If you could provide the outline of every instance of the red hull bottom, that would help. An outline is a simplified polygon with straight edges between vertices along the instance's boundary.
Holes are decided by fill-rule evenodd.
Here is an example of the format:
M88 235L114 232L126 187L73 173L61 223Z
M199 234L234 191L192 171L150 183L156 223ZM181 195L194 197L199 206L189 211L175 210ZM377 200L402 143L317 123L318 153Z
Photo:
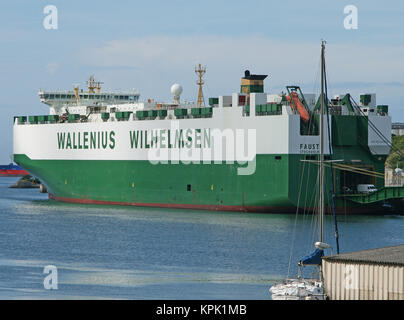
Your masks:
M147 207L170 208L187 209L200 210L221 211L240 212L263 213L275 213L279 214L286 213L296 213L296 208L275 207L271 206L245 206L223 205L208 205L169 203L138 203L115 201L96 200L88 199L75 198L59 197L49 193L49 199L64 202L82 204L111 205L121 205L126 206ZM360 208L351 208L337 208L337 214L370 214L375 213L379 210L372 210L366 207ZM300 210L307 213L314 212L317 208L301 208ZM327 210L326 214L331 214L331 212Z
M125 206L148 207L170 208L204 210L217 211L246 212L252 212L275 213L294 213L296 210L289 210L282 207L274 207L252 206L245 206L223 205L209 205L187 204L183 204L175 203L177 204L163 203L139 203L141 202L134 203L130 202L110 201L99 200L85 199L75 198L59 197L49 193L49 198L53 200L72 203L86 204L109 205L121 205Z

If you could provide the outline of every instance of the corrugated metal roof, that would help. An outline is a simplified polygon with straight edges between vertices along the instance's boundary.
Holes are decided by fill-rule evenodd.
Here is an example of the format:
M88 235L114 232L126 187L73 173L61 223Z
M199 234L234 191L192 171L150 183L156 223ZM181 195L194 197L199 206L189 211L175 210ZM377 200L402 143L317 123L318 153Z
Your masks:
M370 264L387 265L404 266L404 244L402 245L372 249L336 255L323 257L324 260L328 262L360 263L361 264Z

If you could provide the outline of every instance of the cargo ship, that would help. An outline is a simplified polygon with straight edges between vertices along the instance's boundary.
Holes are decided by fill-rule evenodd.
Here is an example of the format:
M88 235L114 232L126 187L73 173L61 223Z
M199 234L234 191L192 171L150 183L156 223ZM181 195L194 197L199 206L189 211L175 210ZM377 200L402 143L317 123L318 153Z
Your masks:
M266 93L263 86L267 75L244 72L239 92L216 97L210 97L205 105L202 88L205 70L200 64L197 70L199 89L197 103L181 102L182 87L178 84L171 86L172 101L162 102L151 100L139 101L139 93L103 93L99 82L92 78L88 83L88 91L80 90L77 85L73 91L61 92L40 90L40 100L50 106L50 112L46 115L14 117L14 161L41 180L48 190L50 199L74 203L143 206L231 211L277 213L295 212L299 209L310 211L315 205L319 148L320 98L312 93L303 93L299 86L287 86L281 93ZM380 212L388 201L402 198L403 191L384 188L384 165L391 146L391 118L388 113L388 106L376 104L376 94L366 93L360 95L358 104L348 92L326 100L327 113L322 115L324 128L328 132L324 142L327 177L333 175L324 183L326 212L329 212L333 200L338 213L365 213ZM366 194L356 192L357 185L372 184L376 191ZM337 197L330 196L332 187Z
M7 165L0 165L0 177L11 177L15 176L16 177L20 176L29 175L29 173L19 166L12 163L11 163Z

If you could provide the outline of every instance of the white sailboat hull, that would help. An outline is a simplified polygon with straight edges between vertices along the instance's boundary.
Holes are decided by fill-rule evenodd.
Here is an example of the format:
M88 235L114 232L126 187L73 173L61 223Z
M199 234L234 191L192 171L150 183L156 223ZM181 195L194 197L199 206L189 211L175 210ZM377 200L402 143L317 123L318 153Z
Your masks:
M271 287L269 290L272 296L272 300L324 300L327 298L325 296L322 282L312 279L290 279L292 280L287 280L283 283L277 284Z

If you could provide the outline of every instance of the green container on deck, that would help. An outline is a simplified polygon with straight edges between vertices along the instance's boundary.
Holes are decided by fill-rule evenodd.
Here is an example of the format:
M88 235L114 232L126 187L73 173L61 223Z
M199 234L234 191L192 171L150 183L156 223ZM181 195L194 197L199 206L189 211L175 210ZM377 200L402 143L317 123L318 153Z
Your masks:
M262 107L264 106L260 105L256 105L256 113L261 113L262 111Z
M156 118L157 116L157 110L148 110L148 117L151 118Z
M68 122L74 122L78 120L79 120L80 116L79 114L69 114L68 117Z
M101 115L101 117L103 121L107 121L109 119L110 115L108 112L102 112Z
M147 117L148 112L143 110L139 110L141 111L136 111L136 118L141 119L143 119Z
M191 115L193 116L197 116L201 115L202 111L201 108L192 108L191 111Z
M37 124L38 122L38 116L29 116L29 123L32 124Z
M250 106L249 105L245 105L247 106L244 106L244 112L249 114L250 110Z
M128 120L130 116L130 114L133 112L129 111L126 111L122 113L122 115L123 119Z
M205 107L200 109L202 110L201 111L202 115L208 115L212 114L212 107Z
M54 122L59 121L59 115L49 115L48 118L49 122Z
M123 117L123 112L115 112L115 115L116 119L121 120Z
M26 123L27 119L27 117L25 116L18 116L17 119L18 117L18 122L21 123Z
M177 117L183 117L187 115L187 109L179 108L180 109L175 109L174 111L174 115Z
M44 124L47 120L48 122L48 116L46 115L41 115L39 116L38 117L38 122L42 124Z
M165 110L159 110L157 111L158 117L163 118L165 118L167 115L167 110L163 109Z
M272 104L267 104L267 107L266 108L268 113L272 113L276 112L277 108L276 109L276 104L274 104L270 103Z
M219 103L219 98L209 98L209 105L212 106Z
M274 103L269 105L270 109L270 112L273 113L279 113L281 110L281 106L283 105L279 104L276 104Z

